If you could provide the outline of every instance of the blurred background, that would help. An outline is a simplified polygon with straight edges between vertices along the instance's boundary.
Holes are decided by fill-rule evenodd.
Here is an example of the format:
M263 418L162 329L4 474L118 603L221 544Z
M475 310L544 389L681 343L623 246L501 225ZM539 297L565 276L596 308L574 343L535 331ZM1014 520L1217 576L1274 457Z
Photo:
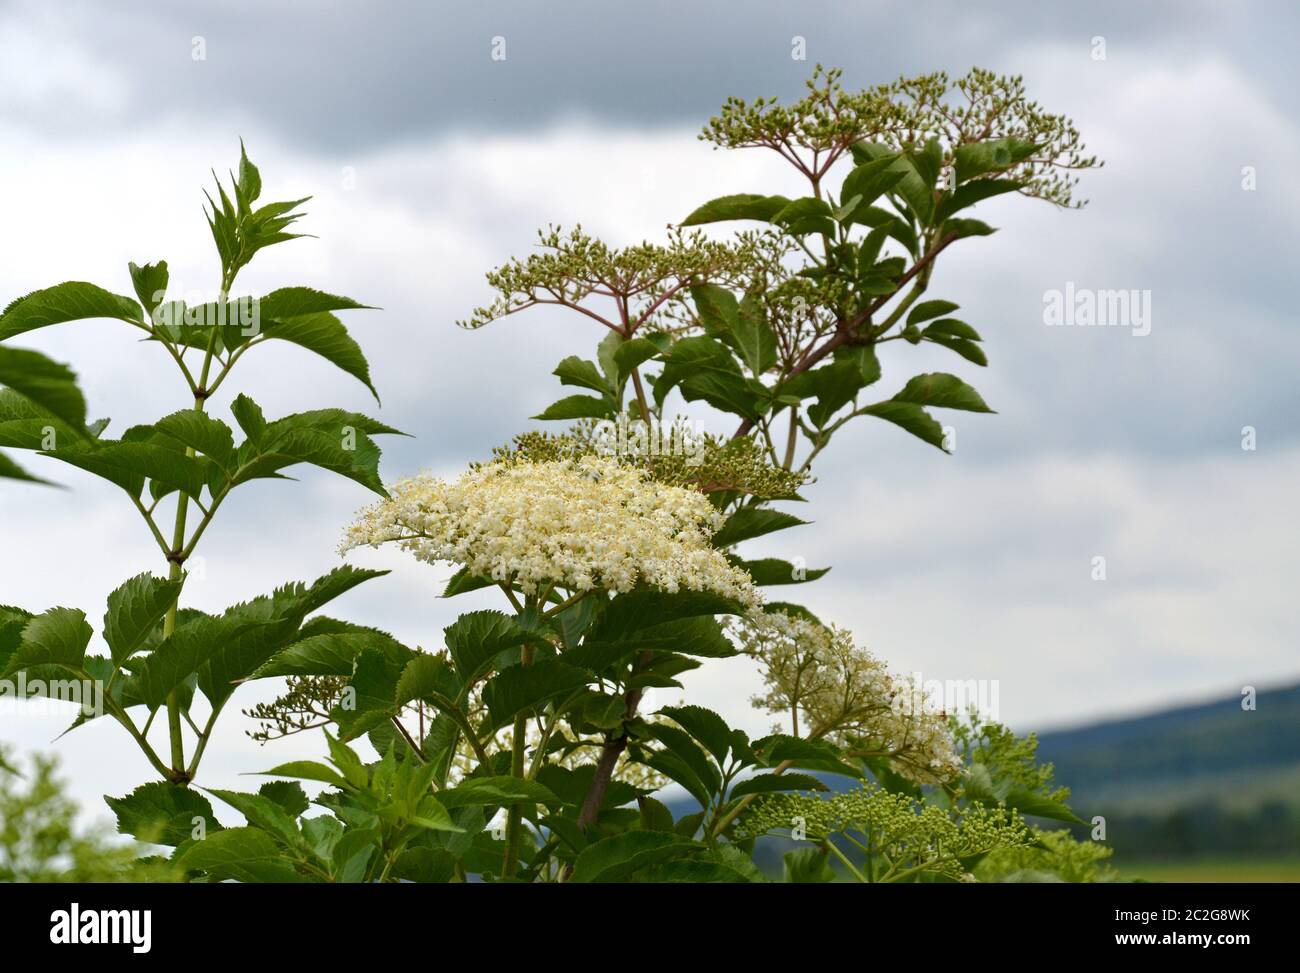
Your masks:
M989 369L908 347L905 361L884 356L886 395L919 370L954 370L976 386L998 415L955 414L956 454L947 457L885 423L852 425L821 463L800 515L815 522L764 550L835 570L797 595L823 618L846 626L901 673L998 685L996 717L1022 732L1035 729L1082 816L1104 815L1121 869L1151 878L1294 879L1300 876L1300 552L1295 493L1300 477L1300 338L1291 308L1300 199L1300 97L1292 65L1300 9L1288 3L1099 3L1075 10L1030 3L559 3L35 2L4 0L0 15L0 302L68 278L130 293L126 262L169 261L174 295L212 297L218 272L199 191L236 162L242 136L272 199L312 196L302 229L319 237L268 250L240 278L250 293L303 283L383 307L347 316L384 402L323 361L274 346L246 359L235 382L273 415L333 404L372 413L415 437L385 444L386 479L429 469L451 476L518 432L558 394L550 369L566 354L588 354L598 336L582 321L537 311L467 334L453 323L489 297L483 272L533 247L538 226L577 223L617 244L658 238L702 201L730 192L792 192L783 164L761 152L714 152L695 136L728 95L797 97L815 62L841 67L850 88L943 68L958 76L974 65L1024 76L1031 97L1073 119L1106 168L1084 175L1081 213L1003 197L980 206L998 235L947 254L931 286L986 336ZM33 458L28 467L69 489L11 486L0 492L0 604L79 607L97 622L107 593L132 574L161 567L149 535L112 487L68 467ZM235 496L206 539L185 599L208 611L335 566L340 530L369 496L355 484L308 470L299 484L261 483ZM186 405L182 382L122 325L85 321L23 338L78 371L92 411L118 431ZM57 749L74 795L95 816L102 798L150 778L144 759L103 720L52 744L69 719L0 701L0 740L26 751ZM437 599L447 574L387 552L354 557L395 573L350 592L331 612L428 647L473 598ZM1150 292L1151 329L1046 327L1044 295L1068 286ZM232 713L205 763L208 786L321 749L314 733L261 748L245 736L252 722ZM759 680L734 659L693 673L690 696L753 731L769 722L748 704ZM240 690L241 708L275 694L260 685ZM231 387L212 406L226 417Z

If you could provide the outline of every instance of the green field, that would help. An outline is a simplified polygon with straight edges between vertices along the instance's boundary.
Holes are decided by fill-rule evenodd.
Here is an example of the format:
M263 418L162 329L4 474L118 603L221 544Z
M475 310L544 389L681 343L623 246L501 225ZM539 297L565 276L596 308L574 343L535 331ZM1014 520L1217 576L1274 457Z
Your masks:
M1113 861L1125 879L1142 879L1155 882L1227 883L1236 882L1259 883L1283 883L1300 882L1300 857L1253 860L1237 860L1213 858L1182 860L1175 859L1151 861Z

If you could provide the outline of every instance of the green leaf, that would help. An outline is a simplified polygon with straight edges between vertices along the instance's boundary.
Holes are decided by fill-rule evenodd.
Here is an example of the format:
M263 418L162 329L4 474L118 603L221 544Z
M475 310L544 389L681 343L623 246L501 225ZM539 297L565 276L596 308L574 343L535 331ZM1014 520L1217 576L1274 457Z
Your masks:
M33 292L11 303L0 317L0 341L4 341L16 335L52 325L82 319L109 318L144 324L140 306L129 298L111 293L90 283L71 281Z
M901 391L894 396L892 401L909 403L921 406L942 407L968 411L989 413L994 412L987 405L977 391L954 375L943 373L925 373L912 378Z
M416 699L425 699L435 695L449 696L454 695L458 687L458 682L449 669L445 658L428 654L417 654L408 662L397 683L394 698L398 707Z
M786 883L797 884L822 884L834 882L836 876L829 864L829 852L820 848L803 848L787 852L783 857L783 878Z
M747 540L773 532L808 523L788 513L760 507L742 507L732 514L713 537L712 542L716 547L725 548Z
M226 829L210 835L203 841L196 842L180 856L178 863L182 869L205 872L211 881L234 881L248 883L291 883L303 881L275 842L265 831L251 827Z
M259 299L257 305L263 319L277 321L325 312L353 309L374 309L350 298L331 294L300 286L278 289Z
M753 750L766 766L774 766L788 761L793 766L809 770L827 772L860 779L864 776L862 770L842 760L839 749L827 741L802 738L783 734L773 734L753 742Z
M565 658L572 663L599 672L637 650L682 653L701 657L726 658L737 654L735 647L725 636L719 623L711 616L674 619L607 640L598 639L595 635L589 635L582 646L565 654ZM664 682L646 682L645 685L672 685Z
M655 401L662 406L672 388L680 385L683 397L688 401L704 400L716 408L746 417L755 417L757 407L754 392L741 373L739 364L725 345L710 336L693 336L676 341L668 354L663 373L655 384Z
M1009 179L979 179L958 186L956 190L943 200L938 208L937 219L946 221L954 214L983 200L1023 188L1025 182Z
M841 222L859 221L858 214L864 211L882 195L892 189L906 175L906 170L897 165L898 156L892 154L868 161L854 168L845 178L840 195L849 211Z
M744 608L738 602L711 593L688 591L670 593L652 589L638 589L615 596L608 604L603 614L588 635L588 641L607 642L621 641L642 644L642 633L657 631L666 623L682 619L723 614L743 614Z
M204 465L197 459L174 448L153 442L129 441L124 439L62 446L43 452L48 456L91 473L117 485L134 497L139 497L146 479L150 481L157 497L177 490L194 499L201 499L206 482Z
M791 201L772 216L770 222L783 226L787 231L795 235L805 235L811 233L823 233L830 235L834 233L835 228L831 219L832 213L829 205L823 200L813 197L803 197Z
M293 818L297 818L308 810L310 806L310 802L301 785L292 781L270 781L264 783L259 787L258 794L274 802Z
M562 803L559 797L547 787L533 780L506 776L468 778L453 788L439 791L436 799L448 810L470 806L507 806L515 804L531 804L558 805Z
M290 849L311 852L310 846L291 815L276 802L261 794L252 794L216 789L205 790L233 807L241 813L251 826L259 828Z
M750 794L758 794L791 791L824 791L829 789L819 779L808 775L788 772L779 774L762 774L750 777L736 784L731 790L729 797L733 799Z
M131 578L109 595L104 619L103 636L110 648L113 662L119 666L140 649L177 599L184 583L183 579L172 580L156 577L146 572Z
M399 681L410 659L402 660L389 657L377 650L368 648L359 655L349 685L354 695L351 707L345 701L331 711L331 716L339 727L340 740L356 739L398 714L397 694Z
M586 685L592 678L589 672L555 659L542 659L527 665L512 666L499 672L486 682L482 691L483 698L489 709L492 727L506 726L518 713L530 710L557 696L575 691Z
M233 473L236 463L236 455L232 431L223 421L192 409L184 409L166 416L154 424L154 428L180 443L211 459L227 473Z
M1004 138L974 143L965 143L954 148L955 175L958 185L991 172L1002 171L1032 155L1037 146L1025 140L1010 136Z
M191 840L195 827L201 827L210 835L222 830L207 799L192 789L160 781L156 781L139 786L130 794L122 798L105 797L106 802L117 817L117 830L147 843L168 845L174 847Z
M311 761L299 760L281 764L265 772L259 772L263 776L274 776L321 782L344 790L350 785L337 771L322 763Z
M248 678L295 637L305 617L365 581L385 575L386 571L365 570L345 566L333 570L309 585L293 583L276 590L272 596L232 607L223 616L236 631L226 636L216 650L209 653L199 670L199 687L213 705L220 705L234 692L239 682ZM161 645L154 655L163 650Z
M541 413L531 418L538 420L566 420L582 418L611 418L614 413L614 405L609 399L583 395L572 395L554 402Z
M988 236L998 231L982 221L971 219L950 219L945 222L943 227L945 234L951 234L955 239L959 239L974 236Z
M917 324L949 313L958 309L960 305L944 300L928 300L916 304L909 313L907 319L907 324Z
M153 651L145 657L134 673L134 685L141 700L151 709L156 709L165 703L170 692L192 675L215 653L246 630L256 627L256 622L227 616L200 616L182 624Z
M326 620L318 616L303 627L293 642L277 653L256 671L254 678L264 678L276 676L348 676L352 674L357 657L366 649L373 648L393 658L408 657L411 651L388 634L375 629L338 623L342 628L335 631L323 631L317 624Z
M245 212L261 194L262 184L260 173L256 166L252 164L247 155L243 140L240 139L241 153L238 178L236 186L242 207Z
M742 361L749 369L752 375L757 378L775 365L777 356L777 343L776 336L767 319L766 310L759 295L747 292L740 302L733 330L737 351Z
M718 198L704 204L692 212L680 225L684 227L729 220L750 219L768 222L789 205L790 201L784 197L752 194L736 194Z
M667 724L657 723L648 725L646 729L647 734L662 744L668 752L690 770L690 776L703 785L704 794L698 793L682 778L674 774L669 774L685 786L706 806L711 796L717 793L721 785L721 774L689 733ZM652 766L661 767L672 766L672 762L653 762Z
M955 337L940 333L930 333L930 328L923 335L924 339L948 348L967 360L981 366L987 366L988 362L987 357L981 348L971 340Z
M521 645L533 638L535 634L522 627L514 618L497 611L485 610L463 614L451 625L444 629L444 641L463 686L473 686L489 670L495 657L504 650Z
M1022 814L1067 822L1072 824L1085 825L1089 823L1078 817L1068 806L1025 788L1012 788L1006 795L1003 803L1007 807L1018 811Z
M865 407L862 411L895 424L937 448L944 449L944 435L942 427L925 409L912 403L889 400Z
M335 409L316 410L289 415L267 424L256 404L241 395L232 409L249 438L237 451L241 470L231 483L236 485L258 478L279 477L281 470L302 463L308 463L349 478L382 496L388 496L377 471L381 452L370 436L397 433L395 429L361 414Z
M603 395L609 394L610 389L609 384L595 363L575 356L568 356L559 363L552 373L558 377L563 385L582 387L597 391Z
M928 225L935 214L935 188L939 177L943 156L943 151L938 139L931 139L922 149L904 152L898 165L905 175L895 187L922 225Z
M52 665L75 673L82 669L86 648L93 633L82 611L66 608L53 608L27 621L16 649L9 658L8 668L2 675L7 676L19 670L38 665Z
M721 716L709 709L694 705L687 705L676 707L665 707L658 712L673 720L708 750L721 767L725 762L731 745L731 730Z
M644 796L638 798L638 805L641 816L640 823L642 830L670 833L675 833L675 823L672 813L666 805L652 797Z
M866 383L866 369L874 359L874 355L867 361L850 357L838 359L831 363L795 376L780 387L782 393L802 398L815 397L818 402L808 410L809 418L819 427L824 426L837 411L852 401ZM874 380L878 375L878 364L875 374L869 376Z
M661 349L653 342L644 338L635 338L619 345L613 354L613 359L617 366L621 378L630 375L632 370L661 353Z
M255 445L259 443L267 428L267 423L260 407L250 398L242 393L236 397L231 406L231 411L240 427L251 444Z
M763 586L805 583L816 580L826 574L831 568L813 569L799 567L788 561L774 558L766 558L748 561L732 557L732 562L749 573L757 586Z
M934 341L936 335L941 335L964 339L970 341L982 341L981 337L976 330L966 323L956 319L944 318L928 325L922 332L922 337Z
M44 480L29 473L2 453L0 453L0 478L12 479L41 484L50 485L48 481Z
M319 312L272 320L263 326L261 332L265 338L283 340L297 345L315 353L363 383L379 403L379 396L372 382L369 364L360 347L337 317L329 312Z
M467 568L461 568L455 572L448 582L441 596L447 598L477 590L495 586L496 582L490 578L471 574Z
M84 399L76 384L76 376L72 370L36 352L22 349L0 347L0 385L7 386L22 395L53 416L63 421L82 438L90 438L85 430L86 408Z
M127 264L136 295L144 309L146 317L152 319L156 308L163 302L169 281L169 274L167 261L160 261L155 264L147 264L140 266L132 262Z
M681 857L698 848L697 844L668 833L655 831L628 831L599 841L589 846L578 855L570 881L578 883L618 882L626 879L641 868Z

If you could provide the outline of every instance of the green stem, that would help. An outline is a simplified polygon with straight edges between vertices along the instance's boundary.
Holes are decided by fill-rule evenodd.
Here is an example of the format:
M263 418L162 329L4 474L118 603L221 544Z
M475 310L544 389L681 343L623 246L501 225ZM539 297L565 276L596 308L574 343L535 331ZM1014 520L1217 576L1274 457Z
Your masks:
M179 693L174 689L168 695L166 701L172 770L175 778L184 784L193 773L186 771ZM186 544L186 527L189 499L184 493L178 492L176 514L171 548L168 555L170 580L179 581L182 574L182 564L193 548ZM217 330L214 324L205 354L197 387L191 382L193 390L193 411L203 413L209 392L206 387L214 355ZM164 640L173 635L176 629L179 597L169 607L164 618L163 633ZM233 283L232 275L223 272L222 293L226 294ZM195 755L200 757L207 740L200 736ZM192 458L195 454L194 448L187 448L186 454ZM204 527L211 518L210 512L205 518Z
M515 870L518 860L523 807L520 802L511 805L508 812L502 870L502 878L509 877ZM527 714L522 712L515 716L512 738L511 776L522 779L525 775L525 759L527 728ZM521 650L521 665L527 666L533 662L534 646L526 643Z
M833 841L828 838L823 842L823 846L835 854L857 880L861 883L868 883L867 879L857 867L843 853L835 844Z

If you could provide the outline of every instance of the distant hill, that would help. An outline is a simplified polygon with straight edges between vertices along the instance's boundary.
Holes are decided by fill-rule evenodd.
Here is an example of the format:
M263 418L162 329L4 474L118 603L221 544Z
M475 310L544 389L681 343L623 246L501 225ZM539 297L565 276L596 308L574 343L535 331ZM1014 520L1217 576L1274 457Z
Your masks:
M1056 779L1071 788L1075 807L1086 814L1163 810L1211 801L1235 810L1274 800L1300 805L1300 684L1296 685L1259 691L1254 711L1243 710L1240 696L1072 729L1039 734L1039 757L1056 765Z
M1117 851L1117 861L1158 858L1187 861L1216 856L1267 861L1293 859L1300 854L1300 686L1296 685L1259 691L1254 711L1242 710L1240 696L1039 735L1039 759L1054 764L1056 782L1071 788L1070 806L1087 821L1100 814L1107 820L1107 843ZM769 838L758 849L764 868L779 871L782 852L794 846L784 839ZM699 809L687 796L664 797L675 818ZM854 786L847 778L816 774L835 791ZM1076 837L1088 838L1089 828L1075 827ZM1059 822L1039 821L1045 828L1060 828Z

